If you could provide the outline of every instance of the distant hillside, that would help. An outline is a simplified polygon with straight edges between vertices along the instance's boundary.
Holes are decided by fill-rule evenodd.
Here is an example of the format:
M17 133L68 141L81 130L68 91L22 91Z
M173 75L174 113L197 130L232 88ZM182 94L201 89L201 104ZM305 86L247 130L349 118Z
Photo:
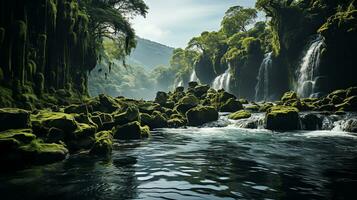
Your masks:
M148 70L150 70L159 65L169 65L169 61L172 55L174 48L169 47L162 44L145 39L139 38L137 38L137 47L133 51L129 57L127 59L128 64L133 64L141 66Z

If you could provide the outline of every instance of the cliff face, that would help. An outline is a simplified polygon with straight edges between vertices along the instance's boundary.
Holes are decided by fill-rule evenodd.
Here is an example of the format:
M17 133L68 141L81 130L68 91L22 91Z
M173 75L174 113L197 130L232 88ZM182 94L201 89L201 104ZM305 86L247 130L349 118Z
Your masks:
M76 95L82 96L87 94L87 72L95 67L97 58L95 49L88 30L89 19L84 9L79 5L77 0L34 0L30 1L22 0L0 1L0 74L1 90L6 91L7 97L1 97L0 106L12 106L10 102L17 102L20 107L26 107L30 103L35 103L37 98L46 100L47 94L61 94L57 97L71 96ZM10 101L12 97L14 101Z

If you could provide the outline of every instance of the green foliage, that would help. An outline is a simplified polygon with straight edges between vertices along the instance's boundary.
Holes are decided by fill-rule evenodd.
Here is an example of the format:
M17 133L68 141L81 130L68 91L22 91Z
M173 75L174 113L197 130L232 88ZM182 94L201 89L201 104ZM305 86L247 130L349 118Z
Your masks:
M247 30L247 26L255 22L255 18L257 17L257 11L253 8L244 8L240 6L233 6L227 10L221 24L223 32L227 35L230 36L238 32L244 32Z

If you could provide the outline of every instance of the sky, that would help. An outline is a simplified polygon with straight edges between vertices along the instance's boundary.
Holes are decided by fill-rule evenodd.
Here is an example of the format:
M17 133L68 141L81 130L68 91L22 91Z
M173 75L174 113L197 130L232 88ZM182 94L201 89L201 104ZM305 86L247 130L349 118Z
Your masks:
M220 27L220 23L226 10L230 7L236 5L240 5L244 7L254 7L255 0L144 0L149 7L149 10L146 18L139 16L133 19L132 23L137 35L140 37L164 44L176 48L181 47L185 47L191 38L200 35L201 32L206 31L217 31Z

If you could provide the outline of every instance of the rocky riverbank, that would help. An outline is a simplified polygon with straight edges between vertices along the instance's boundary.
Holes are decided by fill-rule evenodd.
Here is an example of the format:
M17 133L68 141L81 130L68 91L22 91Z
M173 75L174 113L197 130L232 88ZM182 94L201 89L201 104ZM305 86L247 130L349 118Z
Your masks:
M113 139L124 140L142 139L150 136L150 130L158 128L175 128L189 126L201 126L206 123L218 120L220 112L229 112L228 118L237 122L252 118L254 113L264 113L264 119L251 120L246 123L241 123L241 128L258 128L258 122L264 128L275 131L302 130L319 130L322 125L322 116L342 116L357 110L357 87L335 91L323 98L298 98L295 92L286 92L280 101L259 103L238 99L233 95L222 90L217 91L206 85L201 85L191 81L188 88L178 87L172 93L158 92L154 101L135 100L122 97L114 98L104 95L89 99L80 104L73 104L66 106L58 106L52 105L51 108L31 111L17 108L0 108L0 156L1 168L8 169L18 169L35 164L45 164L59 161L74 153L85 152L94 156L110 156L113 146ZM344 131L357 132L357 119L348 119L344 126ZM313 113L303 114L307 111L314 111Z

